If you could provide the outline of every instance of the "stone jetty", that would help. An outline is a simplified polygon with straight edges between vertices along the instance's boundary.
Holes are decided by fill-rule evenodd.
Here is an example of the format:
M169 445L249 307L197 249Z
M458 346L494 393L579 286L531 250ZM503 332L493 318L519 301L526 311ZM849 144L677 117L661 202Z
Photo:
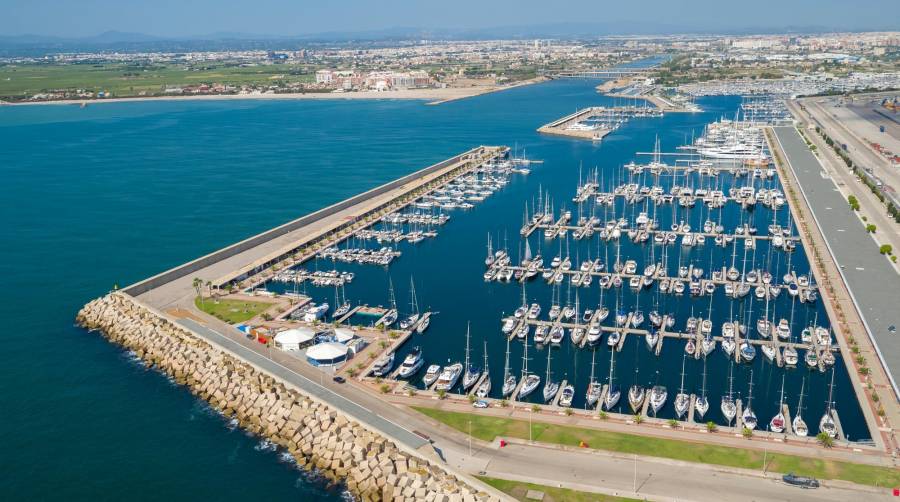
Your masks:
M112 293L87 304L77 315L77 322L86 329L99 331L110 341L133 351L145 364L169 375L225 415L236 419L242 428L267 439L290 452L301 467L317 470L333 481L342 481L355 496L364 501L456 501L499 500L503 496L497 492L490 493L451 473L426 458L403 451L391 440L344 415L332 407L315 400L260 370L210 344L167 318L122 293Z

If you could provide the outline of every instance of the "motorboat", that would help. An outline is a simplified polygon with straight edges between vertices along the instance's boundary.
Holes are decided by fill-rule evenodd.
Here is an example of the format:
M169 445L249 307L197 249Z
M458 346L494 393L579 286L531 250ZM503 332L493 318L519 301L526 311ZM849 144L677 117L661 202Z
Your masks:
M443 369L439 376L435 385L435 391L450 391L455 386L463 372L463 363L453 363Z
M566 384L561 390L560 399L559 397L558 405L562 407L571 407L575 392L573 384Z
M422 381L426 387L431 386L438 378L441 373L441 365L431 364L427 369Z
M795 347L791 345L787 345L783 351L783 360L785 365L792 367L796 366L799 358L798 353Z
M393 367L395 355L393 351L380 359L373 365L372 374L377 377L384 377L388 375Z
M409 378L419 371L424 364L424 362L420 348L416 347L406 356L399 369L398 376L401 378Z

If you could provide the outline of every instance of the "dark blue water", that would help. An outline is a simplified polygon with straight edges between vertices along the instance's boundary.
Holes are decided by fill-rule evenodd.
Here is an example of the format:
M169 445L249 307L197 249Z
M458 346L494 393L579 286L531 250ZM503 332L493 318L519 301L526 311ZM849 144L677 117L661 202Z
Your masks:
M505 343L499 332L499 317L517 306L521 293L517 285L485 284L481 278L487 233L516 249L523 207L541 185L559 204L573 196L580 166L614 172L638 150L651 151L657 133L665 150L675 148L720 115L732 115L738 101L727 98L706 100L706 113L634 120L600 144L537 136L535 128L579 107L607 102L593 91L594 82L571 80L531 86L434 107L411 101L287 101L163 102L0 108L0 168L4 182L0 215L5 224L0 251L0 271L5 280L0 299L7 335L0 361L4 376L0 391L5 413L0 439L2 479L0 490L7 497L93 499L100 492L112 499L152 493L152 497L239 499L269 497L338 499L340 488L329 490L258 444L161 376L143 369L116 347L71 325L74 315L83 303L108 291L115 284L127 284L480 144L527 145L529 155L547 161L467 213L457 211L436 239L402 249L405 254L388 269L364 268L346 293L353 302L386 303L389 275L401 305L406 302L409 278L414 275L421 305L439 311L428 333L413 340L433 363L463 358L465 326L471 320L475 358L486 339L495 379L502 372ZM660 358L649 356L641 342L617 355L617 379L628 384L637 351L640 380L653 383L657 371L673 393L680 372L681 346L668 340ZM760 361L755 362L754 406L762 422L774 413L782 372ZM824 408L827 374L788 371L787 390L793 406L802 376L807 375L806 417L812 427ZM853 438L869 437L840 360L835 394L845 431ZM554 352L554 374L576 381L580 399L590 371L590 354L565 345ZM728 367L718 352L710 358L708 390L714 420ZM697 389L700 369L696 361L688 361L686 388ZM735 370L735 391L746 394L749 367ZM550 288L535 284L527 296L549 304ZM598 349L597 374L605 379L609 353ZM535 352L530 368L543 374L546 352ZM520 368L522 344L512 343L513 367ZM717 299L712 316L727 315L725 304ZM329 300L334 292L323 288L315 296ZM800 252L793 255L795 268L805 266ZM593 301L582 291L582 303Z

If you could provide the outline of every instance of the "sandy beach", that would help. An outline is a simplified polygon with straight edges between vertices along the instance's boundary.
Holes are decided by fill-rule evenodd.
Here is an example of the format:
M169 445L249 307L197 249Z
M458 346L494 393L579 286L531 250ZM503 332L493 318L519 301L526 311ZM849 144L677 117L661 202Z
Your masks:
M313 93L256 93L234 94L192 95L153 96L95 99L12 102L0 101L0 106L59 105L71 105L131 102L160 100L165 101L204 100L246 100L250 99L281 100L315 99L326 100L381 99L385 100L396 99L428 101L428 105L435 105L488 93L501 91L545 81L544 76L507 85L496 85L419 89L410 89L386 91L364 91Z

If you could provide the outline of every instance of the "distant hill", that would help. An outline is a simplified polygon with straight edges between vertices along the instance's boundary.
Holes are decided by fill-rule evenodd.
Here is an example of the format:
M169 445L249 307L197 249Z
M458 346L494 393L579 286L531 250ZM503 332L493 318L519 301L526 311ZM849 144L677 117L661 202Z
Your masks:
M360 31L333 31L293 35L223 32L177 37L164 37L132 32L110 31L87 37L63 37L28 34L12 36L0 36L0 55L7 56L16 55L31 56L72 51L95 52L115 51L130 52L153 51L278 50L290 50L322 44L365 42L370 43L410 40L470 40L546 38L557 39L588 39L609 36L644 36L686 34L701 35L737 35L789 33L793 34L822 33L834 31L874 31L820 26L745 27L709 29L704 27L631 21L601 23L556 23L471 29L406 27L397 27ZM890 31L891 27L883 27L882 31Z

